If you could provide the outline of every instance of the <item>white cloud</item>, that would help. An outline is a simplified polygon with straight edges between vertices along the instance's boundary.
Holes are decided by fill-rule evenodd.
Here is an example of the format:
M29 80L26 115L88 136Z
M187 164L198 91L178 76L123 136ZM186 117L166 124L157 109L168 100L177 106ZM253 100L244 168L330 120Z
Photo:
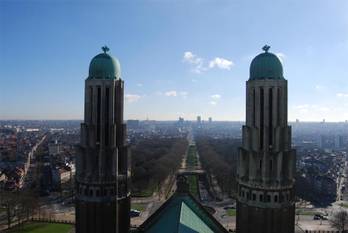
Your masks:
M197 64L201 63L202 59L196 55L189 51L186 51L184 54L184 58L182 59L186 62L190 63Z
M136 84L138 87L142 87L144 85L142 83L138 83Z
M213 68L217 68L221 69L230 70L233 65L234 67L234 63L230 60L224 58L218 57L213 58L215 59L210 60L208 64L207 65L205 61L204 63L204 59L194 54L190 51L185 51L184 54L183 58L183 62L190 64L192 68L191 71L198 74Z
M175 90L169 90L171 91L161 92L159 91L155 92L155 96L156 95L164 96L162 95L169 97L176 97L181 96L183 98L187 98L187 97L189 93L186 91L181 91L179 92Z
M170 91L165 92L165 96L172 97L176 97L177 96L177 92L174 90Z
M326 107L319 107L318 110L322 112L329 112L330 110L330 108Z
M318 91L321 91L325 89L325 86L319 85L315 85L315 89Z
M337 97L344 98L348 97L348 93L337 93L336 95Z
M293 106L294 109L301 112L326 112L330 111L330 108L325 106L321 106L314 104L315 105L304 104L303 105L299 105Z
M131 103L136 102L142 97L140 95L132 94L126 94L125 97L127 103Z
M311 105L305 104L301 105L297 105L292 108L296 109L300 109L301 110L302 109L306 109Z
M209 68L213 68L216 67L220 69L225 69L230 70L231 68L231 67L235 64L231 61L223 58L217 57L215 58L209 62Z
M192 65L192 67L191 71L195 73L200 73L204 71L206 69L203 66L203 59L201 58L189 51L184 52L183 61Z
M329 121L343 121L347 119L345 114L347 113L346 108L343 104L337 104L330 102L326 102L328 103L312 104L308 104L292 105L289 110L289 118L292 119L298 119L306 121L320 121L323 119L325 119Z
M213 94L215 95L211 95L211 98L215 100L221 99L221 95L217 94Z
M220 99L221 99L221 95L219 94L215 94L210 96L211 100L209 102L210 105L217 105Z

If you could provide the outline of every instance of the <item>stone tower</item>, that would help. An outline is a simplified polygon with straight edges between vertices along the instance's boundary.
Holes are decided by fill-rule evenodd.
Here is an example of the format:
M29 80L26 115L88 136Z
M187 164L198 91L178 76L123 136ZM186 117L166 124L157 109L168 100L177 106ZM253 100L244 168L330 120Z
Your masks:
M295 220L294 181L296 159L295 150L291 148L291 128L288 124L287 117L287 80L284 79L282 65L277 56L269 52L269 46L263 47L264 52L255 57L252 62L250 68L250 75L249 79L246 83L246 124L243 128L243 142L239 154L237 174L238 189L237 212L236 228L238 233L293 233Z
M104 52L99 54L92 59L89 68L89 75L85 82L85 100L84 123L81 124L81 137L76 160L76 233L125 233L129 231L130 219L129 220L130 202L130 175L128 153L126 142L126 126L123 122L124 83L120 76L120 63L106 52L110 49L103 47Z

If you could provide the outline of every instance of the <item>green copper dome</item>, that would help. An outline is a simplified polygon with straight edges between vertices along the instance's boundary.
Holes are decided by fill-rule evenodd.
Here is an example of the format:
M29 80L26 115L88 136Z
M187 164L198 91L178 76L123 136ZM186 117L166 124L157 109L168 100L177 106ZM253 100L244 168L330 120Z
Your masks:
M107 53L106 53L109 49L105 46L102 48L104 52L97 55L91 60L89 68L89 78L92 79L119 79L121 75L120 63L119 62L116 58L114 58Z
M269 52L268 51L270 47L266 45L266 46L262 47L265 52L258 55L252 60L250 67L250 76L249 80L271 79L284 79L283 74L283 70L281 62L278 57L274 54Z

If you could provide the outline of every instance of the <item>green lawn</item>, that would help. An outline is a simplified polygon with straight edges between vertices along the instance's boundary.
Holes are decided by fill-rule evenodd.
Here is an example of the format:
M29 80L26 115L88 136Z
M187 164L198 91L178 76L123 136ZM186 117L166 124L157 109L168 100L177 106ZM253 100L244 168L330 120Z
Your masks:
M228 216L236 216L236 209L227 209L227 211L226 211Z
M198 192L198 177L195 175L189 175L187 177L189 185L189 190L192 195L196 197L200 196L199 195ZM190 146L188 150L187 161L186 160L188 167L196 166L198 162L197 157L196 146Z
M348 203L341 203L340 205L345 208L348 208Z
M152 196L155 190L156 190L156 186L153 184L149 184L147 187L141 190L133 190L132 192L132 196L135 197L148 197Z
M140 211L144 211L146 206L146 204L140 203L131 203L131 209L134 209Z
M193 166L197 166L197 162L196 147L194 146L190 146L188 150L187 161L187 166L191 167Z
M9 231L9 233L68 233L72 229L73 225L66 224L46 223L31 223L18 227L14 228L13 230Z
M309 209L310 210L302 209L296 209L296 215L311 215L315 216L314 215L318 213L314 211Z
M186 178L188 179L189 187L189 191L193 196L198 197L198 183L197 176L195 175L190 175Z

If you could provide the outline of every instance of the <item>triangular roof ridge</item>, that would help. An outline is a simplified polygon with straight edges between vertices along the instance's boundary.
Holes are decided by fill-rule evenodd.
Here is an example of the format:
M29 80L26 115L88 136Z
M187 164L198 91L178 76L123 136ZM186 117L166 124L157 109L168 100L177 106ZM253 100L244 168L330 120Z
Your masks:
M219 230L219 232L227 233L228 231L207 211L201 203L200 203L189 193L182 194L178 193L174 193L166 202L161 205L159 209L158 209L147 219L145 221L139 228L140 231L143 232L147 230L150 226L158 221L162 215L163 211L167 208L174 204L178 201L184 202L193 212L198 218L202 219L209 221L207 222L204 221L210 229L214 230L212 231ZM177 232L179 229L180 220L182 213L182 207L183 203L180 204L179 219L179 223L177 226Z

